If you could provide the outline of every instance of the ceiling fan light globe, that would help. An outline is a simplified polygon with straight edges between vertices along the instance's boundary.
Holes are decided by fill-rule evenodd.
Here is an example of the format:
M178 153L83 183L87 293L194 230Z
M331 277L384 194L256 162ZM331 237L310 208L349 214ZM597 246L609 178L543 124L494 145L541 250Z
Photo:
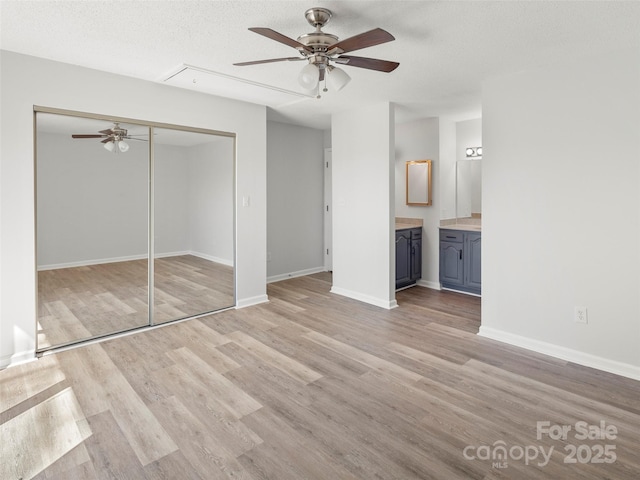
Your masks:
M120 151L120 152L124 153L128 151L129 149L129 145L125 142L121 140L121 141L118 142L118 147Z
M312 90L316 88L318 84L319 80L319 68L315 65L310 63L304 66L299 74L298 79L299 84L304 88L308 90Z
M350 82L351 78L345 71L339 68L335 67L328 68L328 81L333 90L339 91L343 88Z
M115 148L115 143L111 141L104 144L104 148L110 152L113 152Z

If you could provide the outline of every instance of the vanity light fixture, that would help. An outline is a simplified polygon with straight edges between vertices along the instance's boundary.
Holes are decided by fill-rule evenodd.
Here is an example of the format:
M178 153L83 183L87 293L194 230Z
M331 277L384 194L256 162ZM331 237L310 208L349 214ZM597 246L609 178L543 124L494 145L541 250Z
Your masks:
M481 158L482 156L482 147L480 146L478 147L467 147L465 151L466 155L467 158L476 159Z

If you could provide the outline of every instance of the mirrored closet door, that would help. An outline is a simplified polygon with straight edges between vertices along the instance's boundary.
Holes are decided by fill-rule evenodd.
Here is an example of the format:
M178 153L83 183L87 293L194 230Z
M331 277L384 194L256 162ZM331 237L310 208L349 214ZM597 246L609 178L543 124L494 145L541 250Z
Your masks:
M234 139L200 132L154 128L154 143L153 195L154 201L153 322L160 323L220 309L234 304L234 273L233 269L234 177Z
M39 351L235 306L234 275L234 173L235 139L231 134L166 126L100 116L85 117L78 113L36 110L36 214L38 307L37 329Z

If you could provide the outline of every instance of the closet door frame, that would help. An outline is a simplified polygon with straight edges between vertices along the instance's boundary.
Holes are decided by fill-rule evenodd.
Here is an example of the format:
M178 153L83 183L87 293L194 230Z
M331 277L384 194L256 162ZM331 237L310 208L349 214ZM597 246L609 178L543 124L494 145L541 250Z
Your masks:
M142 331L170 324L175 322L188 320L217 312L235 308L237 304L236 249L236 223L237 219L236 182L237 137L235 133L159 122L55 108L34 105L33 109L34 187L34 209L35 255L36 315L34 323L36 343L36 352L37 356L53 351L112 338L133 332ZM38 200L37 169L38 165L37 138L38 131L37 117L38 113L51 114L104 121L112 123L117 122L149 128L148 171L147 206L148 226L147 233L148 237L147 258L148 282L147 280L148 321L147 325L138 326L123 330L89 337L44 347L39 347L38 342L38 254L37 244L38 226L37 204ZM154 155L155 151L154 132L155 128L205 134L222 137L228 137L233 139L232 165L232 174L233 242L232 250L233 262L233 304L228 306L156 324L154 320L154 263L155 257L154 224L155 205L154 198Z

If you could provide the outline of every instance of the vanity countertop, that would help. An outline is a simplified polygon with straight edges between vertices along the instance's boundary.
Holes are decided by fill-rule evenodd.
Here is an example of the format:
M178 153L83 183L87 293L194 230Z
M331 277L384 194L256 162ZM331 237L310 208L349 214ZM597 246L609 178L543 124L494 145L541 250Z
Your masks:
M422 228L423 224L423 220L419 218L401 217L395 217L395 231L414 228Z
M457 230L477 232L481 232L481 225L473 224L453 224L451 225L440 225L439 227L440 229Z
M408 223L396 222L395 225L395 231L400 230L416 228L422 228L422 225Z

